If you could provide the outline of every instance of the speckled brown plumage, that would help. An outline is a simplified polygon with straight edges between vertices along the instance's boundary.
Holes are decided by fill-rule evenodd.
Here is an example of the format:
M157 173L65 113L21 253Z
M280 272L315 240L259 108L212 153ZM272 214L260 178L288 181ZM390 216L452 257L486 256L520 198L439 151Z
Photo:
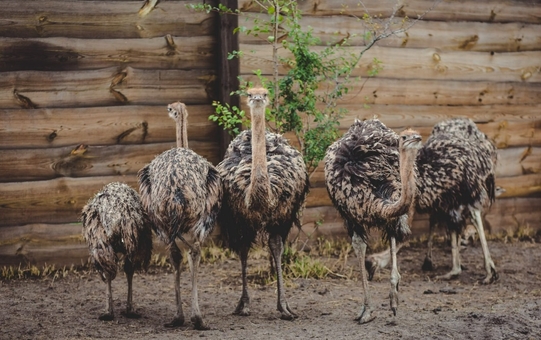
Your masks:
M152 235L150 222L142 206L140 197L135 190L123 183L114 182L107 185L99 192L84 206L81 217L83 229L83 236L88 244L91 261L95 266L102 278L107 284L107 292L106 313L99 317L103 320L113 320L113 312L111 286L111 281L116 277L119 260L117 253L124 254L124 268L128 281L128 289L127 316L137 316L134 312L132 304L132 279L134 270L148 267L152 250Z
M196 329L206 329L198 304L197 287L197 274L200 257L200 245L215 227L218 213L221 207L223 192L222 181L215 167L205 159L191 150L186 148L187 144L186 127L188 114L185 105L179 102L168 105L169 116L177 122L177 148L166 151L156 157L152 162L141 169L138 174L141 195L143 204L159 236L169 248L171 262L175 270L176 314L173 320L165 326L176 327L183 325L184 318L180 296L180 267L182 254L175 241L179 237L190 249L189 263L192 270L192 321ZM189 239L184 238L185 233L189 235Z
M264 109L268 102L268 93L266 89L257 88L248 90L248 103L251 107L252 129L244 131L231 142L222 162L217 166L224 183L224 201L219 218L222 233L230 248L241 255L243 282L243 294L234 313L244 315L249 315L249 299L247 291L246 270L247 253L259 234L268 235L270 246L278 276L278 309L282 314L282 318L289 319L296 317L287 304L283 291L280 260L283 244L293 224L300 225L299 219L309 187L308 174L301 154L288 143L282 136L265 131Z
M417 202L417 211L430 214L430 231L429 248L423 269L432 269L431 248L432 244L431 239L433 228L437 225L443 226L451 233L453 249L453 270L442 278L450 278L460 273L460 264L457 238L466 226L467 221L470 215L479 232L484 252L487 271L486 283L494 281L497 277L496 271L484 239L484 234L480 214L478 218L474 215L489 207L495 199L495 171L497 159L496 148L486 136L477 127L474 122L466 118L455 118L438 123L434 127L432 133L418 155L417 164L419 171Z
M377 119L362 121L356 120L345 134L328 148L325 159L325 174L326 186L333 203L343 218L349 234L352 238L352 244L361 264L361 276L365 299L357 319L363 324L372 320L371 312L372 308L368 292L367 275L364 265L366 252L367 232L372 228L380 229L391 243L391 257L394 265L391 274L391 308L395 314L398 302L397 291L400 278L396 262L396 240L402 241L409 232L408 215L413 209L416 173L415 158L420 145L421 138L415 131L407 130L399 136Z

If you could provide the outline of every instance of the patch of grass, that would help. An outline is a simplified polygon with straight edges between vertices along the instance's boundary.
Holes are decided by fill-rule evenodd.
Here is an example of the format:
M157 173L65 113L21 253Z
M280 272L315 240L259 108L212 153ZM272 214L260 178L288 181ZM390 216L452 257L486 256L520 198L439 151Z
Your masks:
M24 266L20 265L18 267L10 266L3 266L0 270L0 280L4 281L20 279L31 279L52 278L54 282L54 280L67 277L71 273L77 272L78 268L73 265L69 267L64 266L61 268L56 268L55 265L48 265L46 264L40 268L40 267L33 265L28 265Z
M505 243L520 242L541 242L541 230L536 230L528 225L519 224L516 228L509 227L497 233L491 234L487 234L487 239L492 241L496 241Z

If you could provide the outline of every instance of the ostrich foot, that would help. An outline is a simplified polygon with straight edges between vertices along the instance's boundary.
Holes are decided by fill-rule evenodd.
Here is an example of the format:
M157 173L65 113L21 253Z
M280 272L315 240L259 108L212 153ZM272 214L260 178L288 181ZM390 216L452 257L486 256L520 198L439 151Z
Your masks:
M134 319L138 319L142 317L142 315L132 310L125 310L127 311L120 313L127 318Z
M192 324L193 322L194 329L199 330L210 330L210 327L205 324L201 316L192 316L191 319Z
M286 302L285 306L279 305L277 310L281 312L281 319L284 320L293 320L296 318L298 318L298 315L293 312L292 311L288 305Z
M366 305L363 305L360 312L354 320L359 322L359 324L364 324L373 321L376 317L371 315L371 309L366 307Z
M368 257L365 261L365 267L367 271L368 275L368 280L371 281L372 281L375 274L377 270L380 266L378 262L375 258L371 257Z
M436 279L443 280L450 280L458 277L458 276L461 272L460 268L459 270L453 270L446 274L438 276L436 276Z
M425 271L434 271L435 267L431 259L427 257L426 257L422 266L422 270Z
M250 315L250 311L248 306L249 304L249 300L246 300L241 298L234 312L232 313L235 315L245 316L249 316Z
M499 277L494 267L491 267L491 273L484 278L481 282L484 284L491 284L495 282L499 279Z
M114 314L112 313L104 313L99 316L99 320L104 321L110 321L114 320Z
M185 321L183 316L175 316L175 318L170 322L163 325L167 328L174 328L183 326Z

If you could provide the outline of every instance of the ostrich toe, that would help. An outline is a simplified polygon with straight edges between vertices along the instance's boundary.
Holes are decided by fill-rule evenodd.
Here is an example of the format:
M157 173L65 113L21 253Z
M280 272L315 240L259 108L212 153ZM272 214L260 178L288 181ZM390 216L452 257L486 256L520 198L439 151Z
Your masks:
M171 322L164 324L165 327L170 328L174 328L183 326L185 321L183 316L176 316Z
M370 308L365 305L363 305L360 312L354 320L359 322L359 324L364 324L373 321L376 317L371 315L371 308Z
M127 311L120 313L127 318L134 319L138 319L142 317L142 315L141 314L136 312L132 310Z
M199 330L210 330L210 327L205 324L201 316L192 316L191 319L192 324L193 322L194 329Z
M112 313L104 313L99 316L99 320L104 321L110 321L114 320L114 314Z

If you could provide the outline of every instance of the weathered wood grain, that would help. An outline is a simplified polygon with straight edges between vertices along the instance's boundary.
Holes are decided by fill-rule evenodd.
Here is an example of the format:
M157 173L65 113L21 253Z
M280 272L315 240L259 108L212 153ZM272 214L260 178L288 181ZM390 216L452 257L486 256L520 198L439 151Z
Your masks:
M448 21L471 21L494 22L512 22L541 23L541 8L534 2L528 0L503 2L499 0L478 1L474 2L466 0L459 0L455 1L439 1L435 7L424 16L425 20ZM343 14L354 15L360 18L368 11L369 15L385 18L389 17L397 1L388 0L384 1L374 0L362 1L364 7L359 5L359 0L327 1L310 0L299 2L299 7L304 15L313 15L323 17ZM400 8L397 17L401 18L405 16L412 18L416 18L434 6L435 0L410 0L399 2ZM261 8L256 2L249 0L240 0L239 5L240 11L260 12Z
M176 147L176 142L172 141L168 143L140 144L132 145L112 145L106 146L86 145L70 146L57 148L0 150L0 182L20 182L52 179L60 177L82 177L128 175L134 175L145 165L151 162L154 157L166 150ZM222 157L218 153L218 142L213 140L205 142L190 141L189 145L191 149L214 164L218 163Z
M491 23L479 22L431 21L423 20L418 22L403 33L398 33L383 40L377 44L382 47L409 48L432 48L444 51L510 52L529 51L537 51L541 49L541 38L538 33L541 29L540 25L520 23L516 22L508 23ZM357 46L359 50L365 45L364 37L365 29L361 23L355 18L341 15L322 17L315 16L304 16L301 20L301 25L306 28L311 27L313 35L321 40L321 45L335 44L346 38L349 46ZM242 44L267 44L266 37L247 35L241 33L239 37ZM242 23L248 30L254 27L253 21L249 20ZM251 14L256 18L264 18L264 15Z
M161 1L155 9L145 16L137 15L143 3L139 1L55 1L51 0L39 1L31 1L3 0L0 15L0 36L25 38L46 37L95 38L113 39L118 38L143 38L163 36L167 34L189 37L201 35L213 35L216 28L216 13L197 12L186 7L189 3L198 3L193 1Z
M403 81L414 79L457 81L525 82L541 82L541 51L497 53L462 51L444 51L433 48L403 48L381 47L375 46L366 52L352 73L352 77L368 77L370 72L375 66L373 61L375 58L381 62L381 70L377 73L377 78L399 78ZM253 45L241 44L240 49L244 54L241 60L241 74L252 74L254 70L260 70L263 75L269 77L273 74L272 49L271 45ZM360 49L356 47L345 47L343 51L346 55L359 53ZM292 54L281 48L280 56L291 58ZM287 66L282 66L279 70L283 75L289 71ZM320 53L324 47L315 46L312 50Z
M0 48L3 52L0 56L0 72L26 70L57 71L66 71L96 69L115 67L121 69L128 66L136 68L157 69L182 69L186 70L201 69L213 69L217 59L215 48L217 43L215 37L209 36L181 37L164 36L155 38L141 39L90 39L56 38L27 39L21 38L0 38Z
M168 103L179 100L189 105L208 103L213 96L213 88L216 74L214 70L158 70L136 69L128 67L119 70L114 67L87 71L67 71L63 72L35 71L5 72L0 79L0 107L5 108L77 107L145 104L147 105Z
M178 100L174 99L154 106L120 106L69 108L37 109L0 109L0 149L52 148L65 146L73 147L80 144L103 145L153 143L171 142L176 139L174 122L167 115L167 104ZM215 137L218 132L218 126L213 122L209 122L208 117L214 112L211 105L190 105L186 107L189 113L188 122L188 134L190 140L208 142L214 141ZM176 98L185 97L179 94Z

